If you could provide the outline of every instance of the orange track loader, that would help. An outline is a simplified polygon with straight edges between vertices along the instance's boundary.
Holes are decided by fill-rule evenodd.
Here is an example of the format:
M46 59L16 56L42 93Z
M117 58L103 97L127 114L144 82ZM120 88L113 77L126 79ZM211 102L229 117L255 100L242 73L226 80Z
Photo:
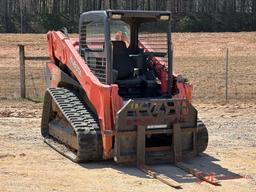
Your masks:
M92 11L81 14L79 25L79 39L70 38L65 30L48 32L48 49L51 60L46 66L49 73L48 88L45 94L41 127L41 133L47 143L62 154L76 162L81 162L105 159L112 159L120 163L135 163L139 164L165 162L175 162L194 157L206 149L208 142L208 135L206 127L198 118L197 110L191 105L192 93L192 86L181 76L173 73L173 57L171 35L171 12L151 11L140 11L108 10L106 11Z

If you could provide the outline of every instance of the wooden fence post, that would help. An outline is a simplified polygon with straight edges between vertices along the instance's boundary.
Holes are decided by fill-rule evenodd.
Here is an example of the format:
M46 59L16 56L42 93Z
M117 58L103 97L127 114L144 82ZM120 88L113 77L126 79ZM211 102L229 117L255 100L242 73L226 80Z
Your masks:
M20 97L22 98L26 98L26 92L25 77L25 54L24 45L19 44L18 46L19 48L19 54L20 70Z
M225 98L227 102L228 100L228 83L229 69L229 50L227 47L226 52L226 76L225 74L226 83Z

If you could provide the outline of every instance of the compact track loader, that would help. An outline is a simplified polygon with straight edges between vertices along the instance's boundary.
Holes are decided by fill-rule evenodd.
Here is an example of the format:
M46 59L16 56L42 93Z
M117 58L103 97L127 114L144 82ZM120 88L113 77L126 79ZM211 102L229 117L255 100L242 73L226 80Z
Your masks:
M194 157L206 149L208 142L208 135L206 127L198 118L197 110L191 105L192 95L192 86L181 76L173 72L173 59L171 25L171 12L151 11L138 11L109 10L105 11L92 11L81 14L79 25L79 39L70 38L65 30L48 32L48 49L51 60L46 66L50 77L48 82L49 86L45 94L41 127L41 133L47 143L63 155L76 162L81 162L112 159L119 163L137 163L137 165L166 162L177 162Z

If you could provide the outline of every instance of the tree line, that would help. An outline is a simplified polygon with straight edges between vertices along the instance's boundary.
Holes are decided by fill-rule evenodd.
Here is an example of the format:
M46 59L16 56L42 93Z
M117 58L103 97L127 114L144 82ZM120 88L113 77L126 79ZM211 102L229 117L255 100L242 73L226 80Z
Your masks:
M112 9L152 10L168 10L172 12L173 16L173 27L174 31L251 31L256 30L256 0L0 0L0 32L46 32L47 30L56 29L66 26L71 32L78 32L78 21L80 13L91 10Z

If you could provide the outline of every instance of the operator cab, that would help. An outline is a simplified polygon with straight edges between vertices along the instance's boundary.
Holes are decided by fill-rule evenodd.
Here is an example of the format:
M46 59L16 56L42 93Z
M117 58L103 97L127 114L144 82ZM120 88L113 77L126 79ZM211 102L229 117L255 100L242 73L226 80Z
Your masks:
M170 34L170 12L157 12L117 11L98 11L96 12L89 12L82 15L80 19L80 53L92 71L102 83L111 84L117 84L119 87L119 96L126 98L134 98L157 97L162 95L160 89L161 83L159 75L156 70L156 63L160 62L169 66L171 64L170 53L171 51L168 42ZM104 15L109 18L104 20Z

